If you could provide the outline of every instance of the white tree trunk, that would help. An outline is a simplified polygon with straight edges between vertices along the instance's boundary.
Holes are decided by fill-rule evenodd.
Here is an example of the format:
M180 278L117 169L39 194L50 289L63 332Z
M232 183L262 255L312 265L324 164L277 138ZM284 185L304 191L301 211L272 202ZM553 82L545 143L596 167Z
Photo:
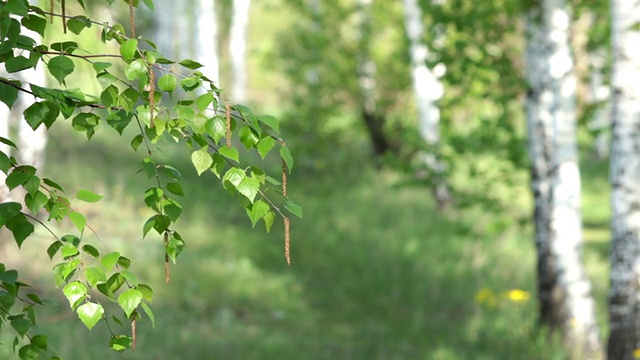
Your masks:
M34 102L34 97L24 92L19 92L17 101L13 105L12 109L8 109L5 105L1 105L2 109L0 112L0 136L7 138L12 138L10 128L15 125L17 137L14 141L18 145L18 150L14 155L19 165L32 165L40 172L44 166L45 154L45 150L47 142L47 131L45 125L41 124L35 131L31 128L23 118L22 112ZM44 65L41 61L35 69L28 69L15 73L9 74L5 72L4 68L0 71L0 75L7 78L20 80L22 83L22 87L28 89L30 84L34 84L40 86L44 86L46 82L46 78ZM4 184L6 178L6 174L0 172L0 201L12 201L14 196L20 197L20 195L11 195ZM41 41L40 35L32 31L25 28L21 28L21 34L29 37L36 41L38 45ZM4 144L0 144L0 150L6 154L11 156L11 148ZM37 1L31 0L30 2L34 3Z
M418 125L421 136L429 149L421 155L427 167L435 180L433 186L436 200L441 207L449 203L451 198L443 177L444 167L437 157L438 150L440 143L440 134L439 130L440 112L435 102L443 97L443 85L428 67L426 63L429 51L423 39L424 34L423 17L417 0L403 0L403 7L406 33L410 41L410 50L412 77L413 86L418 113Z
M216 0L196 0L195 12L196 10L195 18L197 26L196 29L196 60L205 66L200 70L206 77L213 81L217 88L219 85L219 66L218 43L218 24L215 6Z
M637 25L640 21L640 1L614 0L611 2L612 24L613 66L612 89L612 149L610 171L612 187L611 201L612 207L612 239L611 262L610 311L611 331L608 344L609 359L635 359L634 355L640 347L640 181L640 34Z
M532 187L536 203L534 217L538 255L538 275L540 310L540 321L553 329L561 329L564 344L570 357L577 359L598 359L602 357L598 328L595 317L595 303L591 295L591 286L582 263L582 231L580 207L580 179L578 166L575 103L576 83L573 72L573 62L569 41L570 16L564 0L543 0L534 4L527 15L527 64L526 69L529 88L527 107L530 152L532 164Z
M249 20L250 0L233 0L233 13L230 34L230 42L229 49L233 78L231 86L231 95L233 102L240 103L246 102L247 79L248 78L246 62L246 51L247 31Z
M359 84L361 91L363 102L364 112L373 114L377 111L376 77L377 68L375 63L371 57L370 52L370 37L372 17L372 0L358 0L359 12L359 25L360 47L358 71L359 75Z

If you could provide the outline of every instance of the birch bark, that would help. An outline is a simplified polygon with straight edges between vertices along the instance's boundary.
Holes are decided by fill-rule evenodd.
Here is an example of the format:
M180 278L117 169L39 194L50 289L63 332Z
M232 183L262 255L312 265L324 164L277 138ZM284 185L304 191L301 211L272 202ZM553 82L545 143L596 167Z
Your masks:
M219 87L219 66L218 43L218 23L216 13L216 0L197 0L195 8L197 12L195 15L196 23L196 60L205 66L200 70Z
M434 179L433 186L435 198L441 208L451 202L451 196L443 176L444 166L438 159L438 150L440 143L440 134L439 130L440 112L435 102L443 96L443 85L428 67L426 63L429 51L423 39L424 31L422 11L417 0L403 0L403 7L406 33L410 41L410 49L412 81L418 113L418 121L419 131L428 148L421 156Z
M233 13L230 34L230 46L229 46L233 79L231 86L231 95L234 103L245 103L246 101L247 78L248 78L246 62L246 52L247 32L249 21L250 0L234 0L233 5Z
M611 2L612 22L613 70L612 85L612 141L610 173L612 192L611 196L612 216L611 284L609 297L610 305L610 323L611 331L608 343L608 355L610 359L636 359L640 348L640 186L638 182L640 178L640 48L640 31L637 26L640 21L640 1L614 0Z
M569 356L576 359L601 359L602 355L597 324L595 318L595 303L591 295L591 286L582 263L582 230L580 206L580 180L577 153L575 101L576 84L569 41L570 16L564 0L544 0L533 2L526 19L527 44L526 63L526 75L529 86L527 101L527 111L531 165L532 190L535 198L534 222L535 226L535 238L538 254L538 293L540 308L540 322L552 330L561 330L564 345Z

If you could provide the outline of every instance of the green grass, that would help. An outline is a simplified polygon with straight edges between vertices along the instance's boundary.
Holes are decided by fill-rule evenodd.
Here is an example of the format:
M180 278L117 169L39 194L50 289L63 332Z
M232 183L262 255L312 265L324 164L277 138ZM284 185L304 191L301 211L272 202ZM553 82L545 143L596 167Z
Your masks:
M562 359L559 347L537 330L534 275L535 259L530 227L518 227L516 216L472 210L438 213L426 189L394 186L401 180L394 172L376 170L357 149L341 149L354 155L349 161L325 159L322 167L297 168L289 180L290 194L305 210L305 219L292 222L292 267L286 267L283 251L281 223L267 235L262 228L251 229L249 220L212 175L197 179L185 154L168 148L164 158L178 164L187 180L185 210L178 226L189 246L172 269L171 283L165 286L160 239L156 237L141 239L141 226L149 215L140 197L150 183L136 170L142 155L123 150L128 144L126 136L119 141L105 135L114 130L103 128L90 144L57 123L49 148L47 173L73 193L85 186L106 196L99 204L82 207L104 244L91 235L85 237L102 249L118 250L132 258L143 280L155 288L156 327L145 321L139 322L137 350L121 355L107 349L107 331L103 323L88 333L58 293L45 293L60 305L49 307L40 317L41 329L50 335L50 343L64 359L527 359ZM584 188L586 255L603 323L607 278L608 207L605 163L590 161L585 164ZM25 250L31 257L21 262L27 280L44 289L52 283L44 249L51 240L42 229ZM503 294L512 289L527 291L532 297L525 301L511 301ZM492 301L478 302L475 295L483 289L495 295Z

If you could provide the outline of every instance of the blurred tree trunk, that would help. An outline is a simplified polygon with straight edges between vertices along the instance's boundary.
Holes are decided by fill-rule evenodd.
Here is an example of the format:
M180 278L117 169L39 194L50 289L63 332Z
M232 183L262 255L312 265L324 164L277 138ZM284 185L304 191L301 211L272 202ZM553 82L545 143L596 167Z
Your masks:
M535 238L538 255L538 293L541 324L549 327L550 331L560 330L565 348L569 356L574 359L601 359L602 355L597 324L595 318L595 303L591 294L591 286L582 262L582 229L580 207L580 181L577 152L575 100L576 83L573 72L573 62L569 42L570 15L563 0L543 0L532 2L527 14L526 25L527 36L526 73L529 86L527 101L527 111L532 182L532 188L535 200L534 222L535 226Z
M438 159L440 140L439 124L440 116L439 108L434 103L443 96L443 88L442 84L428 67L426 63L429 50L423 39L424 33L422 10L420 8L417 0L403 0L403 4L406 33L410 41L410 54L413 86L418 113L418 124L420 133L428 149L420 155L434 180L432 184L435 198L441 209L452 201L444 176L444 166Z
M370 139L374 153L378 157L383 155L390 149L391 145L384 128L385 120L384 115L379 112L376 89L377 67L371 56L372 8L372 0L357 0L358 6L359 29L358 80L361 93L361 115Z
M219 66L218 43L218 25L216 7L216 0L196 0L195 12L196 30L195 48L196 52L195 60L204 65L204 67L200 69L204 75L214 82L215 85L219 87Z
M39 172L43 169L45 161L45 152L47 141L47 132L44 123L35 130L23 119L22 112L34 102L34 97L23 92L19 92L17 100L10 110L2 104L0 112L0 136L10 139L12 134L10 130L13 124L16 128L14 142L18 145L18 150L14 155L19 165L29 165L35 167ZM12 79L18 79L23 83L23 87L29 84L44 86L46 81L46 76L44 70L44 64L40 63L36 69L28 69L17 73L9 74L2 69L0 76ZM0 202L11 201L22 201L23 194L21 190L16 189L12 192L20 191L19 194L11 194L5 184L6 174L0 172ZM41 40L39 33L21 27L21 34L28 36L40 44ZM11 148L2 143L0 150L10 156ZM38 2L35 0L29 0L32 4Z
M230 35L230 43L229 47L231 64L233 79L231 86L231 96L234 103L246 103L246 97L247 83L246 48L247 31L249 20L250 0L233 0L233 11Z
M612 232L610 306L610 317L611 331L608 343L608 359L637 359L640 346L640 223L640 128L640 31L637 26L640 21L640 3L636 1L614 0L611 2L612 22L613 66L612 89L612 148L610 172L612 187Z

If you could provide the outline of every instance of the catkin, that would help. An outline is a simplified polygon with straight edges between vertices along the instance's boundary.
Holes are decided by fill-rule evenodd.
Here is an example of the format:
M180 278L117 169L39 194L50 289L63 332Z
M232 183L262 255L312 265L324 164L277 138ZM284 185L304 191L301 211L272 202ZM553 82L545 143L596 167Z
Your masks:
M129 16L131 31L131 37L134 38L136 37L135 28L134 8L134 2L133 0L129 0Z

